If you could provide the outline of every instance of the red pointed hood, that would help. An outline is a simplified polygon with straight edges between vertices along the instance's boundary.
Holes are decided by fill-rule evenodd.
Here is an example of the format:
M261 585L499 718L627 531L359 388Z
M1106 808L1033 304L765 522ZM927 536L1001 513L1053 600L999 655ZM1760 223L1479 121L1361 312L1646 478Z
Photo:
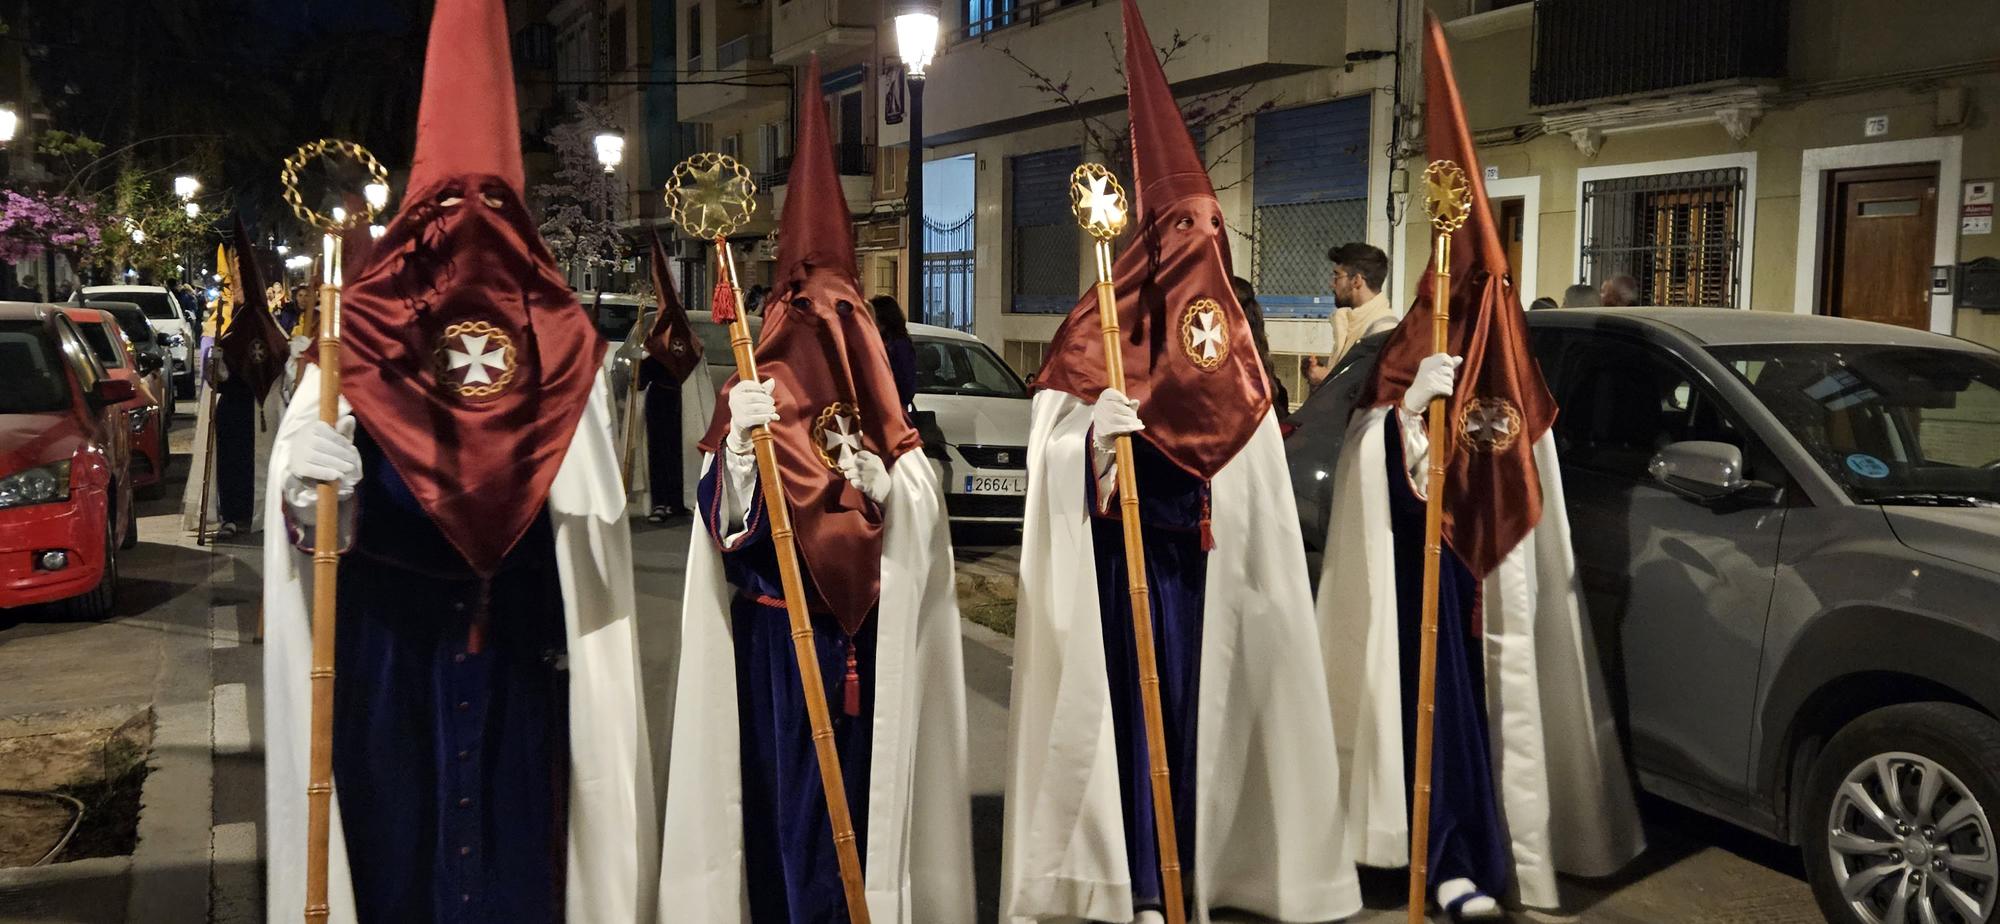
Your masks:
M540 512L588 401L605 346L547 249L524 203L510 59L502 0L438 0L432 28L412 178L395 217L364 260L344 260L347 283L342 299L342 393L422 507L476 573L491 576Z
M254 245L241 216L237 214L232 219L232 248L228 259L232 265L230 297L236 297L237 304L231 320L221 335L219 346L226 367L232 375L241 377L260 402L267 395L271 386L282 379L284 364L290 359L288 339L271 315Z
M1115 259L1114 273L1127 395L1139 401L1146 429L1139 433L1181 469L1203 479L1212 478L1252 437L1270 408L1270 392L1246 317L1233 292L1227 234L1217 200L1133 0L1123 0L1135 202L1133 226L1138 234ZM1095 294L1087 293L1055 335L1036 385L1093 401L1106 386L1103 339Z
M832 149L824 124L818 62L815 57L800 88L799 123L785 211L781 217L778 268L756 351L758 374L773 382L780 420L771 427L801 556L812 579L816 605L825 605L850 634L859 630L879 599L883 512L848 483L835 466L833 456L845 445L874 452L890 465L920 443L903 410L879 332L858 281L848 210L834 169ZM730 424L727 388L736 384L731 378L701 447L719 452Z
M415 150L407 188L410 194L425 192L451 177L479 175L497 178L521 196L525 187L509 37L503 0L436 0L427 52Z
M783 290L787 283L802 283L817 270L829 270L852 277L857 273L857 262L852 233L852 221L834 162L833 149L827 129L819 58L813 55L801 86L794 150L787 186L786 207L780 219L773 289Z
M650 266L656 294L657 314L641 344L648 358L659 365L676 382L684 382L703 362L703 344L694 332L689 318L675 288L665 247L656 230L651 237Z

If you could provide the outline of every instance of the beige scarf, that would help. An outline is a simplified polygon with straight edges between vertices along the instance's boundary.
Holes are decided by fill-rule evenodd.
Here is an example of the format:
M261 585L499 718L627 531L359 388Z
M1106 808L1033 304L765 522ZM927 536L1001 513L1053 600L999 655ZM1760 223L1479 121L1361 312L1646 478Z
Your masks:
M1334 335L1334 346L1330 362L1336 367L1340 360L1354 345L1367 336L1378 331L1393 328L1398 320L1385 294L1379 293L1359 307L1336 309L1331 318Z

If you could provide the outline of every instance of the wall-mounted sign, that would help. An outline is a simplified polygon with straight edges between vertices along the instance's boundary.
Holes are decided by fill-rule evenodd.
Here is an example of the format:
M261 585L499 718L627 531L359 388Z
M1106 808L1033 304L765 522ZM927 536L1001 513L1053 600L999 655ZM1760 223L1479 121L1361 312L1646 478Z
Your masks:
M1864 135L1869 138L1888 134L1888 115L1874 115L1866 118L1864 122Z
M1992 233L1995 180L1973 180L1964 183L1961 211L1961 235L1984 235Z
M1501 177L1499 168L1492 166L1486 166L1483 171L1485 180L1490 181L1499 180Z
M883 124L892 125L901 124L905 118L907 97L904 65L897 59L885 57L882 69L884 94L883 109Z

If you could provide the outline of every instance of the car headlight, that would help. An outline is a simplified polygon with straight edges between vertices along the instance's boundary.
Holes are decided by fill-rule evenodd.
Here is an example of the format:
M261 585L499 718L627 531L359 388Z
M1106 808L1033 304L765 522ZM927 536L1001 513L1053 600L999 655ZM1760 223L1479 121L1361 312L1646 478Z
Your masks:
M16 473L0 479L0 509L68 500L70 494L71 462L65 460Z

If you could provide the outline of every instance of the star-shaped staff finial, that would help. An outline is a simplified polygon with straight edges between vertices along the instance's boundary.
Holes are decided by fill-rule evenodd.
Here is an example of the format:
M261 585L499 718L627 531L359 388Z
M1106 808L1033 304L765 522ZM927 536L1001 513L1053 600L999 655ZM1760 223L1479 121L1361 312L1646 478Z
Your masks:
M1114 176L1100 164L1087 163L1080 166L1073 172L1071 180L1071 200L1073 213L1081 226L1093 237L1107 241L1115 237L1122 231L1127 219L1127 205L1124 191Z
M755 209L755 184L740 163L726 155L705 153L692 156L676 167L664 193L671 217L690 235L706 240L731 234L747 222Z

